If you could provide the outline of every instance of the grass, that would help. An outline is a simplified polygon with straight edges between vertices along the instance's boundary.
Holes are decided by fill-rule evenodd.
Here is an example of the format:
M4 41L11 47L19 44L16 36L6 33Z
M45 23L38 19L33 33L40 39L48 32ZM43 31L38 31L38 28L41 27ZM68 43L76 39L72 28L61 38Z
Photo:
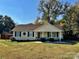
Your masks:
M74 59L75 56L78 52L79 54L79 43L75 44L76 45L71 45L59 44L55 44L45 43L41 43L27 42L12 42L9 40L0 40L0 59Z

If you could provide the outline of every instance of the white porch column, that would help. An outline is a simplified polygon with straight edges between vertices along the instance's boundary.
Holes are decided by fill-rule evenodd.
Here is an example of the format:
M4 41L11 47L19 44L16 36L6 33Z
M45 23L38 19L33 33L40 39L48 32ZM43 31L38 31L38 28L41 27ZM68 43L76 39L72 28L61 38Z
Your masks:
M14 30L12 35L13 35L14 38L15 36L15 32Z
M59 38L60 42L63 37L62 32L59 32Z
M51 33L51 38L54 38L52 37L53 35L51 31Z
M42 37L44 37L44 32L42 32Z
M34 36L36 39L37 35L37 32L34 32Z

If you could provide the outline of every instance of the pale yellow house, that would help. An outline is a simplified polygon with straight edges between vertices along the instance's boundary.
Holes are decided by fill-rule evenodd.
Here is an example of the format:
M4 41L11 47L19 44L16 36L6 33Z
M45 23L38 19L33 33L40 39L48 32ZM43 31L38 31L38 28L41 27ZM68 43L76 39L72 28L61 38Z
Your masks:
M42 24L44 25L38 24L30 24L18 25L12 30L13 32L13 37L17 40L37 40L37 38L46 38L46 39L50 38L54 38L56 40L61 40L63 37L63 33L62 35L63 30L58 28L55 26L48 23L46 24Z

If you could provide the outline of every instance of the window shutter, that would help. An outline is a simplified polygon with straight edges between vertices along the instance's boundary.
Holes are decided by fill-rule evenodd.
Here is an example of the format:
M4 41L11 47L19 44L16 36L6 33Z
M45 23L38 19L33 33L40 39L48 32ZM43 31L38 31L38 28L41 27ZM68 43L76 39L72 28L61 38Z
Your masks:
M15 33L15 38L16 36L16 31Z
M57 36L58 38L58 34L59 34L57 31Z
M28 33L28 38L29 36L29 31Z
M21 31L19 36L21 37Z
M33 38L34 36L34 31L33 33Z

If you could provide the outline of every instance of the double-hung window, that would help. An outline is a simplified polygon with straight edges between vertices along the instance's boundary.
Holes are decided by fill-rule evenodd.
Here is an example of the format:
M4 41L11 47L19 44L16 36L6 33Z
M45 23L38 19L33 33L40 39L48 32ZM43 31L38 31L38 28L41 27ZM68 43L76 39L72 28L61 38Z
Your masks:
M34 37L34 32L28 32L28 37Z
M21 32L15 32L15 37L21 37Z

